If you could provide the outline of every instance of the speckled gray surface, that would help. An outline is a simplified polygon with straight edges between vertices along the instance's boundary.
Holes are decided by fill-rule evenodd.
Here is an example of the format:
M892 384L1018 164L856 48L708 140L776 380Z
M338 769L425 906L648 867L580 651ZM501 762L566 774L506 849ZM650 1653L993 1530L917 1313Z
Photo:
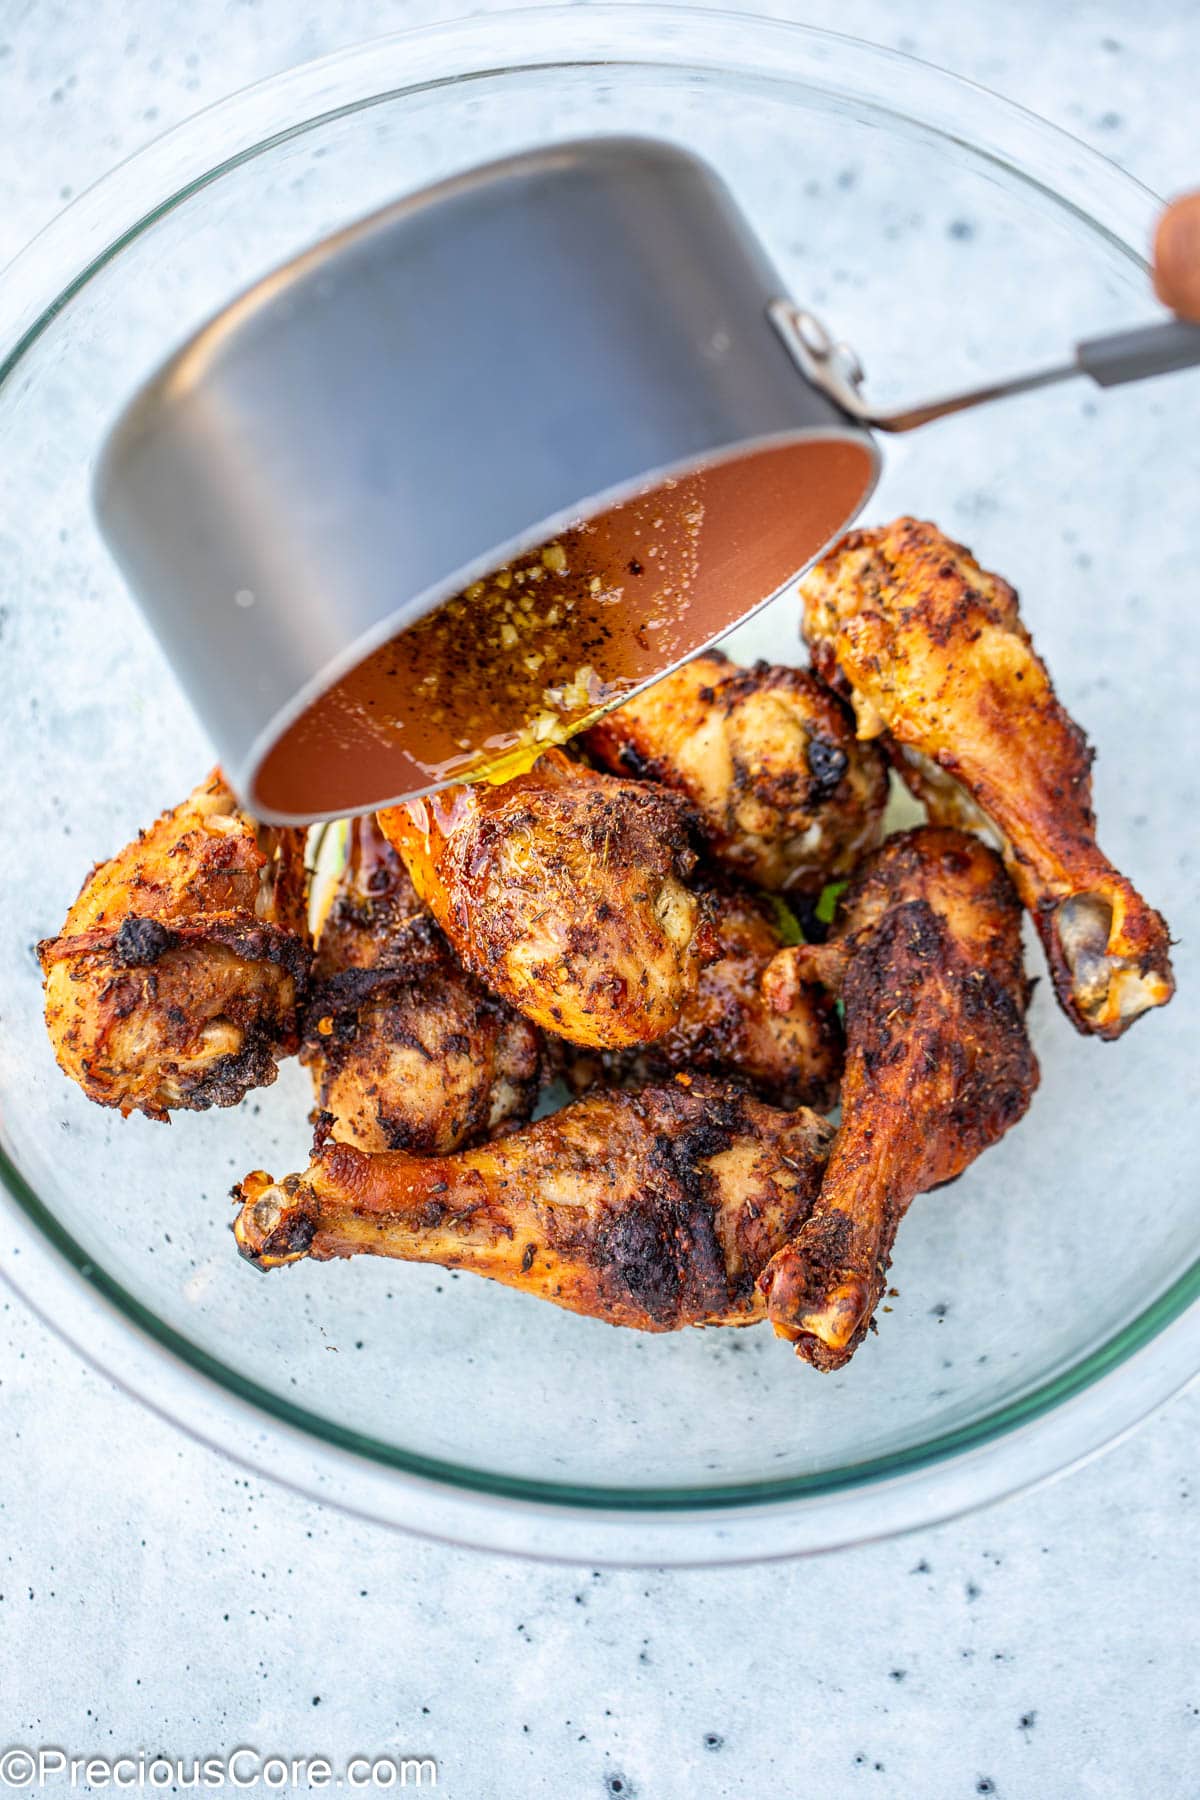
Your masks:
M439 1548L370 1528L258 1483L147 1414L81 1365L16 1304L0 1301L0 1743L62 1744L78 1752L216 1753L241 1742L292 1755L406 1751L439 1758L442 1791L470 1800L520 1795L729 1796L767 1791L823 1795L1185 1797L1200 1789L1200 1714L1195 1437L1200 1397L1184 1397L1116 1449L1048 1490L924 1535L804 1563L706 1574L563 1571ZM446 6L333 2L305 24L280 0L224 8L142 0L82 6L0 0L0 259L15 251L69 196L165 125L243 82L372 32L448 14ZM954 6L953 1L823 3L770 9L902 46L996 87L1066 125L1160 188L1200 177L1200 138L1187 53L1200 36L1195 4Z

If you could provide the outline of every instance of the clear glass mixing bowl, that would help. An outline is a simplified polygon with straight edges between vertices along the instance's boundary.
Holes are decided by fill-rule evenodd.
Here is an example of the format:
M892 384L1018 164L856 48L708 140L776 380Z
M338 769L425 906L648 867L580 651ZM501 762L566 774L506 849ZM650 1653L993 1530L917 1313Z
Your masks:
M421 1531L482 1545L591 1560L729 1560L825 1547L934 1520L1042 1477L1108 1441L1186 1379L1197 1365L1197 865L1196 383L1185 378L1098 398L1082 384L949 421L892 446L873 518L909 509L934 518L1019 584L1036 639L1099 749L1096 789L1104 844L1170 918L1179 937L1177 1002L1112 1047L1077 1039L1039 986L1031 1022L1044 1076L1029 1119L953 1188L918 1200L899 1236L891 1311L845 1373L816 1377L764 1329L649 1338L581 1320L477 1280L369 1260L258 1275L236 1258L228 1188L247 1169L305 1164L307 1079L295 1065L238 1111L179 1117L170 1129L95 1109L56 1070L43 1028L33 941L55 930L92 859L112 851L204 771L209 751L96 537L87 496L95 449L124 397L161 357L235 291L330 228L402 193L507 150L582 132L656 132L693 147L723 170L797 294L858 346L882 402L1056 359L1073 338L1151 314L1144 262L1154 198L1078 143L985 92L897 55L779 23L638 6L496 16L373 43L275 79L205 112L131 161L70 208L2 277L0 299L0 463L3 473L0 657L5 709L0 784L9 847L0 869L0 1135L7 1192L0 1266L41 1314L145 1401L251 1465L324 1498ZM796 605L783 599L733 648L796 659ZM480 271L480 279L526 280L536 313L536 271Z

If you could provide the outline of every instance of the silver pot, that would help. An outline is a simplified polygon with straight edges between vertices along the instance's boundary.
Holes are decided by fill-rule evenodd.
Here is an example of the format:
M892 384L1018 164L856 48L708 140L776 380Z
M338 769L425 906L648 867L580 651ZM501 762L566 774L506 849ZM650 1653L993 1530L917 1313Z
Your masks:
M855 359L795 306L722 181L699 159L661 142L619 136L568 143L508 158L406 199L322 242L235 300L152 377L119 419L100 459L94 495L102 530L241 797L263 818L293 822L366 810L439 785L459 771L431 755L420 700L408 691L389 695L387 732L347 695L370 654L497 567L584 521L605 589L654 620L649 640L616 631L603 680L628 693L722 635L792 581L856 515L876 483L881 457L870 427L903 428L984 397L1077 372L1085 363L878 420L861 400ZM691 532L686 580L666 580L672 545ZM1190 355L1158 349L1163 368L1200 356L1200 334L1178 326ZM647 580L674 591L649 604Z

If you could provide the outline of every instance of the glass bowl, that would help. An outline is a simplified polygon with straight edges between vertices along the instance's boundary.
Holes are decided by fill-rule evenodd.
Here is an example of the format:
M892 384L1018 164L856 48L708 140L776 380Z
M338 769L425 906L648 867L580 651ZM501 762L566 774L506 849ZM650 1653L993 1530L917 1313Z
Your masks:
M1168 915L1179 938L1177 1002L1111 1047L1077 1038L1039 984L1031 1024L1044 1075L1029 1118L952 1188L918 1200L901 1231L880 1330L842 1374L816 1376L765 1329L646 1337L577 1318L469 1277L369 1260L259 1275L237 1259L229 1186L256 1165L282 1173L307 1161L307 1076L294 1065L237 1111L178 1117L170 1129L96 1109L57 1071L45 1034L34 940L56 930L88 867L188 790L210 753L98 541L87 498L96 448L124 397L165 353L238 289L343 220L504 150L584 132L657 132L708 156L730 181L795 292L859 347L881 403L1055 360L1075 338L1151 314L1144 260L1154 198L1080 144L983 91L898 55L785 24L641 6L522 12L393 37L288 73L203 113L114 172L51 226L0 281L0 452L4 501L0 649L5 711L0 783L10 847L0 870L0 1135L7 1192L0 1267L44 1317L144 1401L255 1468L364 1514L460 1542L591 1561L722 1561L807 1551L927 1523L1044 1477L1110 1440L1189 1377L1199 1362L1197 1200L1197 611L1185 601L1195 572L1196 388L1183 380L1098 397L1082 383L939 424L893 446L870 516L930 515L1014 581L1063 695L1097 743L1096 797L1105 847ZM739 633L733 652L799 659L793 595Z

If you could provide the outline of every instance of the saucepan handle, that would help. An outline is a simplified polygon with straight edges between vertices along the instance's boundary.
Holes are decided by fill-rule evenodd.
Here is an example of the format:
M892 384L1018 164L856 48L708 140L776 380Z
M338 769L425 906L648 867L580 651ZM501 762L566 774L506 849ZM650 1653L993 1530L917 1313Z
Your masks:
M1077 345L1076 356L1079 368L1101 386L1106 387L1177 371L1200 364L1200 325L1173 319L1086 340Z
M1086 340L1077 345L1072 359L1056 366L999 379L949 395L887 411L875 410L862 390L862 372L856 356L845 344L836 342L813 315L783 300L772 303L769 315L807 379L820 388L858 422L888 433L906 432L938 419L996 400L1086 375L1103 388L1200 366L1200 326L1175 318Z

